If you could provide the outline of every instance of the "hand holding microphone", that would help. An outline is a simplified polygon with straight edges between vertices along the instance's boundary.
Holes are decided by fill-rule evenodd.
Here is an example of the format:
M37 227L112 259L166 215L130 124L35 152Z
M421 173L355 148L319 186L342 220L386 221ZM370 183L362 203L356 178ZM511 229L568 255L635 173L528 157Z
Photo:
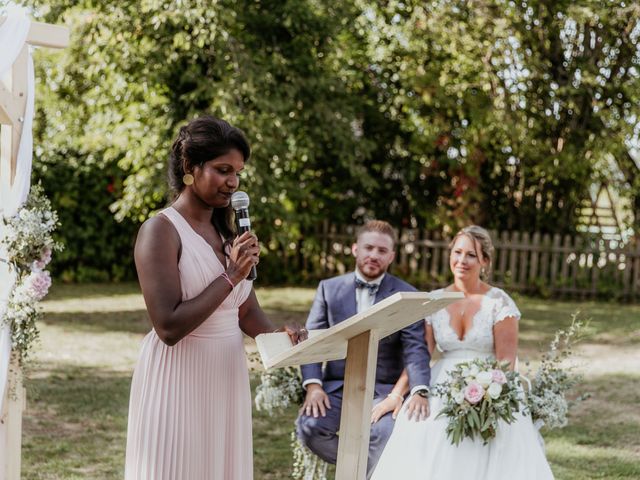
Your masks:
M255 265L258 263L260 248L256 237L251 232L251 225L248 208L250 203L248 195L242 191L236 191L231 198L231 204L235 214L235 220L238 236L233 243L231 254L231 260L238 264L239 270L243 273L248 270L248 274L242 277L248 280L255 280L257 276Z

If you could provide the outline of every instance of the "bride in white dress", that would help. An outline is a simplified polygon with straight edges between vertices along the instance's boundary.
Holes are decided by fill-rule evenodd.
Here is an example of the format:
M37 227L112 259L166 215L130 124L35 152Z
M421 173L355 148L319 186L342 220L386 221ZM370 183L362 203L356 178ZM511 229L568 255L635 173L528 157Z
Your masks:
M429 400L431 413L425 421L408 418L403 408L399 414L392 434L372 476L372 480L451 480L470 477L476 480L539 480L554 479L530 417L518 413L513 424L500 423L495 438L485 445L481 439L465 439L455 447L446 434L447 418L436 418L443 405L440 397L432 396ZM476 358L494 358L510 362L513 369L516 361L519 311L512 299L503 291L482 281L481 276L490 267L493 250L491 240L486 230L472 225L458 232L451 245L450 265L455 281L444 291L463 291L466 298L426 318L425 338L432 353L436 348L442 352L442 357L432 369L431 385L445 381L449 372L456 364ZM395 385L394 390L404 390L404 385Z

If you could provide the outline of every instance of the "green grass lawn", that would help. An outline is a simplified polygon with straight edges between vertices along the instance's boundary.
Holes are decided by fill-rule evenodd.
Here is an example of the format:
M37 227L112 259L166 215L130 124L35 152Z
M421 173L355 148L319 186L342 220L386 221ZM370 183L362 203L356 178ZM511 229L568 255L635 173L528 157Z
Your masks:
M136 284L64 286L55 286L44 304L45 315L41 324L41 342L36 348L27 383L27 408L24 418L23 459L23 479L121 479L123 474L129 386L141 339L150 328ZM556 478L566 480L640 478L640 329L640 307L604 303L551 301L517 297L516 301L522 309L520 359L535 361L558 327L569 325L573 311L581 310L583 318L591 318L591 337L576 350L576 362L586 378L582 390L592 393L593 397L575 408L569 427L545 434L547 454ZM293 408L273 418L254 411L255 479L286 479L290 471L290 436L296 412ZM314 293L313 289L291 288L258 290L259 300L275 322L304 321ZM247 350L254 351L254 343L247 339Z

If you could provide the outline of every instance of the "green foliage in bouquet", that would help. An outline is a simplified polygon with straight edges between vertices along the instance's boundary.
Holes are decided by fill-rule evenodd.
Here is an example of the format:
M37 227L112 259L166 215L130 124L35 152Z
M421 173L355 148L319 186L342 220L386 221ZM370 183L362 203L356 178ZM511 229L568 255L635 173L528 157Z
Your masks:
M432 387L432 393L444 398L444 407L436 418L446 417L448 421L446 432L453 445L457 445L465 438L482 438L485 444L496 436L498 425L501 420L509 424L515 420L514 414L520 410L521 392L518 373L508 370L508 363L501 363L495 360L476 359L458 364L450 373L450 379Z

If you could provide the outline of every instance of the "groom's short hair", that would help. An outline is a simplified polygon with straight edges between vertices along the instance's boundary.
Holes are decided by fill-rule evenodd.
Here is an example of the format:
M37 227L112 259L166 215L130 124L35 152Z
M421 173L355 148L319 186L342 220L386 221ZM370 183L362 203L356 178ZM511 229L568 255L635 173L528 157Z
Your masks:
M380 220L370 220L360 227L358 229L356 233L356 240L358 240L363 233L370 232L377 232L388 235L392 240L393 244L395 245L397 241L397 236L395 230L388 222Z

